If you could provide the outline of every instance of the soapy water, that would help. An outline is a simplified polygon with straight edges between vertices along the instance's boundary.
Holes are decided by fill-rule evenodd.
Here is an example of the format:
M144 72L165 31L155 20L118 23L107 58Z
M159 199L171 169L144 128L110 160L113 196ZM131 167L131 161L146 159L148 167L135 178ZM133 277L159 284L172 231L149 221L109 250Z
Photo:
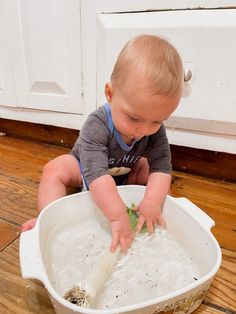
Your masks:
M126 254L121 254L118 261L115 266L111 275L104 286L99 292L93 306L94 308L105 309L113 309L119 307L138 303L168 294L184 287L196 281L201 276L201 271L197 264L188 253L184 247L166 230L156 229L155 233L151 235L147 234L141 234L137 236L133 242L131 247ZM86 225L82 226L75 223L60 230L55 230L49 234L46 257L48 255L47 268L49 277L54 288L62 297L76 282L81 281L84 277L93 267L97 259L109 249L110 241L110 236L95 224Z

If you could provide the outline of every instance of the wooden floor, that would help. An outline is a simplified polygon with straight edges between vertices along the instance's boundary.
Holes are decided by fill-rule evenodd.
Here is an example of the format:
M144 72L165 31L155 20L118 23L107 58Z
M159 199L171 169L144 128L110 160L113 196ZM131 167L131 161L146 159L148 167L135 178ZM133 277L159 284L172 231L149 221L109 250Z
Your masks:
M21 278L19 263L19 244L20 226L27 219L37 214L36 205L37 189L43 165L52 158L68 151L67 148L45 144L36 143L4 136L0 136L0 249L1 253L0 264L0 313L55 313L46 292L40 282L25 280ZM201 177L175 172L171 192L173 196L185 196L201 208L215 220L216 224L212 231L219 242L222 249L223 257L222 265L203 303L194 313L199 314L220 314L224 313L231 314L236 313L236 193L236 184L207 179Z

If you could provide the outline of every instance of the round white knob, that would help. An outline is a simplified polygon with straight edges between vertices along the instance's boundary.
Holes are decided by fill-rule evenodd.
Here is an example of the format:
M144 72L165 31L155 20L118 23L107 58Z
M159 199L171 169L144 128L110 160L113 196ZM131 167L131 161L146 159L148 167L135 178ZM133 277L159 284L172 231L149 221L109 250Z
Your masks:
M191 70L187 69L185 69L184 72L184 82L186 82L190 81L191 77L192 79L192 74Z

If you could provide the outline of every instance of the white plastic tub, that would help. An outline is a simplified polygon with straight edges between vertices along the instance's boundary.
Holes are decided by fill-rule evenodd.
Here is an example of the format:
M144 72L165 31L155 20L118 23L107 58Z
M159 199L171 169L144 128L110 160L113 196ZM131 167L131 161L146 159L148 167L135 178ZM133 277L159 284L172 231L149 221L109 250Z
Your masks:
M89 192L83 192L65 197L53 202L46 207L40 214L34 229L21 233L20 244L20 261L22 276L25 278L38 279L43 283L48 292L57 314L87 313L90 314L116 314L120 313L139 314L176 313L180 314L193 312L201 303L221 263L221 250L216 240L210 230L214 225L214 221L196 206L185 198L175 198L168 196L163 207L163 214L167 224L167 230L171 234L180 242L185 246L187 250L196 261L201 269L201 274L196 281L180 289L162 296L153 298L147 301L138 303L109 310L82 308L68 302L56 291L50 276L50 259L48 255L48 245L55 229L60 230L60 226L72 224L77 220L81 225L92 222L96 223L96 227L107 234L109 239L109 224L99 209L95 208ZM119 186L118 190L123 200L128 206L132 203L138 204L144 194L145 186Z

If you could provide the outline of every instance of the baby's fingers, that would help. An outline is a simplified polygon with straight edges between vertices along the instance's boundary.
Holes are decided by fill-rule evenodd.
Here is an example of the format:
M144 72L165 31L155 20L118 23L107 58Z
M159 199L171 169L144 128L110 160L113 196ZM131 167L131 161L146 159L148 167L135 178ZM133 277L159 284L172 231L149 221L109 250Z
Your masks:
M154 228L153 223L151 220L147 220L146 223L147 229L149 233L153 233L154 232Z
M132 239L131 241L131 238L129 238L121 237L120 239L120 243L121 251L126 252L129 247L130 247Z
M140 215L136 226L136 233L139 233L142 229L143 226L145 222L145 220L144 216Z
M158 218L159 227L166 229L167 225L166 227L166 223L162 215L161 214Z
M112 235L112 240L111 244L110 249L111 252L115 252L117 246L119 242L119 237L118 233L114 232Z

